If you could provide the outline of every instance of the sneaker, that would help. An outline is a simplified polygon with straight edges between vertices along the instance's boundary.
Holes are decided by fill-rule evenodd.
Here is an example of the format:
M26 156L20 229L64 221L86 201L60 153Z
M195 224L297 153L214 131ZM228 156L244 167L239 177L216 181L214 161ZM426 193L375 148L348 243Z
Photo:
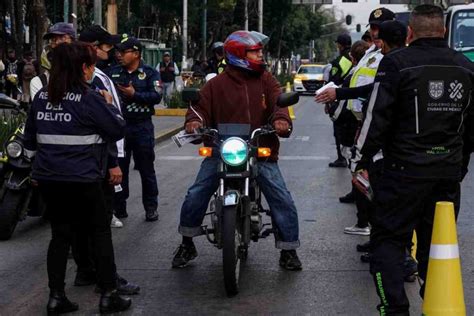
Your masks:
M302 269L302 264L297 255L296 250L282 250L279 262L280 266L285 269L291 271L298 271Z
M175 252L175 255L172 262L172 267L175 268L182 268L186 266L188 262L196 258L198 255L197 251L194 244L193 243L189 245L183 244L180 245Z
M351 227L347 227L344 229L344 233L347 234L356 235L369 236L370 234L370 229L368 226L364 228L357 226L357 224Z
M129 282L125 279L119 275L117 273L117 291L119 295L135 295L140 293L140 287L137 285ZM96 286L95 291L95 293L102 293L105 291L100 286Z
M343 158L342 159L338 159L333 162L329 163L329 167L336 168L345 168L349 165L347 165L347 161Z
M159 218L158 211L156 210L149 210L151 211L146 211L146 219L144 219L148 222L150 222L157 221Z
M111 221L111 227L114 228L122 228L123 226L123 222L118 219L114 214Z
M355 203L355 197L353 192L352 191L347 194L346 195L339 198L340 203Z

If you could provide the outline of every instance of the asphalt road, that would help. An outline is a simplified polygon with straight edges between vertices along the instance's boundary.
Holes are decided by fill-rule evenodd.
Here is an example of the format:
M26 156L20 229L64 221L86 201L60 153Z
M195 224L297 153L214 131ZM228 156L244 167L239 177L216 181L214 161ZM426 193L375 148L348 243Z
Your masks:
M343 227L355 224L355 206L339 204L337 198L350 190L349 171L345 169L331 169L326 166L335 157L335 151L331 124L320 105L315 104L310 97L304 97L295 108L296 117L293 137L282 142L280 166L295 200L299 213L301 246L299 254L304 266L301 272L286 272L278 266L279 253L275 248L271 237L251 245L248 260L242 272L239 296L230 299L225 296L222 277L221 253L202 237L196 240L199 256L188 268L180 270L170 269L173 253L180 240L177 230L179 211L186 189L194 179L200 163L196 147L192 145L179 149L169 140L158 144L156 166L160 190L160 221L153 223L144 222L139 175L135 170L131 176L131 194L128 211L130 215L123 229L113 229L116 260L120 275L142 286L142 294L133 297L133 306L125 315L377 315L375 308L378 301L367 264L361 263L355 249L356 244L366 241L367 237L343 235ZM48 295L46 269L46 252L50 235L48 224L38 219L31 218L19 224L12 240L0 243L0 315L44 315ZM458 228L463 270L465 297L469 314L474 314L474 249L473 175L469 174L463 185L463 200ZM67 275L67 291L69 298L81 304L77 315L96 314L99 295L93 293L93 287L72 287L75 270L74 264L70 259ZM418 296L418 283L405 284L411 299L413 315L421 315L421 301Z

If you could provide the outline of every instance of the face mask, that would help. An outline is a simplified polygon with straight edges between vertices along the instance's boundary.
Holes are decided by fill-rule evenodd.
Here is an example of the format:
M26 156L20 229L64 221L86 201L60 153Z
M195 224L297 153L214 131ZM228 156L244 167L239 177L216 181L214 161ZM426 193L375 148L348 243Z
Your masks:
M95 71L92 75L91 79L85 81L89 84L92 84L94 80L95 76Z

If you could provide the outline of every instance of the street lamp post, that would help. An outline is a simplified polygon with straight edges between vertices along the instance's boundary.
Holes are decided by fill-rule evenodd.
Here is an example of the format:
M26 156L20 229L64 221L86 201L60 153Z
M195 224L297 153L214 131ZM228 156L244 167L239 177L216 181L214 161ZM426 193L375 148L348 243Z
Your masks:
M187 42L188 14L187 5L188 7L188 2L187 0L183 0L183 43L182 41L183 48L182 67L182 69L187 69L187 60L186 62L187 56Z
M258 5L259 23L259 32L262 33L263 33L263 0L259 0Z
M206 60L207 58L207 50L206 52L207 44L207 0L203 0L203 11L202 30L202 39L203 37L202 48L203 60Z
M94 0L94 23L100 25L102 25L102 0Z

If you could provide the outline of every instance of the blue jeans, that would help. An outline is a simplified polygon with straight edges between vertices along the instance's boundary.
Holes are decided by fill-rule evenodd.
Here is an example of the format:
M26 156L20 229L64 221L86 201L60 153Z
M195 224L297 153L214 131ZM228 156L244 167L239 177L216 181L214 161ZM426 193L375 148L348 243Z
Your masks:
M276 248L281 249L289 250L298 248L300 244L299 239L299 228L297 211L294 202L290 193L287 189L284 180L277 163L273 162L259 162L257 182L261 189L269 205L271 210L273 226L276 228L275 238L276 242ZM218 179L217 172L219 159L213 158L208 158L203 161L195 182L188 190L181 211L179 231L183 236L192 237L199 235L201 226L211 197L218 187Z
M132 155L136 166L140 174L142 187L142 200L145 211L151 211L156 210L158 206L158 188L154 165L155 156L154 149L154 126L150 119L139 123L127 124L125 136L125 158L119 158L119 164L123 174L122 185L122 191L117 193L114 200L114 208L117 213L126 212L126 201L129 196L129 167Z

